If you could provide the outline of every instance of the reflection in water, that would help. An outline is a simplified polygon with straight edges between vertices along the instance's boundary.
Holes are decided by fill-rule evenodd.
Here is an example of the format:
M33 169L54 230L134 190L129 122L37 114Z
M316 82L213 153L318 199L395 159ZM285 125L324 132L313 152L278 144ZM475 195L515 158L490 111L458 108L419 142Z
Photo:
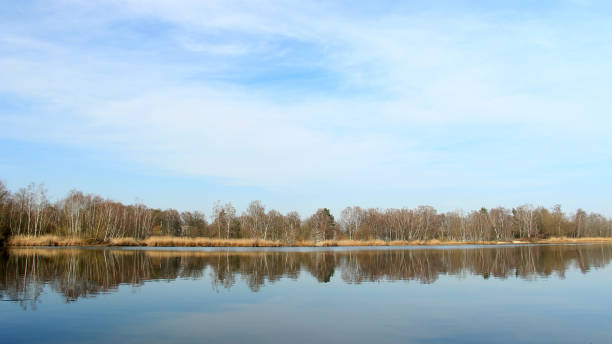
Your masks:
M578 245L574 246L545 246L489 247L449 249L405 249L345 250L276 251L160 251L101 249L13 249L2 255L0 267L0 295L2 299L20 302L24 308L34 307L46 284L69 301L115 290L120 284L141 285L150 280L174 280L178 278L201 279L205 273L210 273L214 288L229 288L241 280L245 281L251 290L256 292L266 284L285 278L297 279L301 273L308 273L322 283L329 282L336 272L345 283L405 280L414 280L424 283L434 283L440 275L452 275L456 276L477 275L487 278L494 277L503 279L514 277L528 280L555 275L563 279L566 270L574 265L586 274L591 268L600 268L609 264L612 257L612 245Z

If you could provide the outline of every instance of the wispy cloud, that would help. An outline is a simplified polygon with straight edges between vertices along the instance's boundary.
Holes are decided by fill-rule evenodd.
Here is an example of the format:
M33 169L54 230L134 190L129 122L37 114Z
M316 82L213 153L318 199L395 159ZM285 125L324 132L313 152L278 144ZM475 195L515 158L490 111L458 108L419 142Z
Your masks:
M75 145L115 153L119 158L181 175L228 177L237 183L275 188L311 188L322 180L345 189L376 185L397 196L417 189L421 196L429 187L498 188L512 186L520 190L548 183L558 185L576 179L571 168L561 166L552 177L550 166L566 165L567 161L590 163L609 161L610 93L611 24L594 5L560 3L555 7L529 8L398 7L387 3L371 9L359 4L329 4L283 1L265 4L247 1L62 1L6 6L0 27L0 93L29 108L0 106L0 123L5 137ZM594 174L611 168L604 164Z

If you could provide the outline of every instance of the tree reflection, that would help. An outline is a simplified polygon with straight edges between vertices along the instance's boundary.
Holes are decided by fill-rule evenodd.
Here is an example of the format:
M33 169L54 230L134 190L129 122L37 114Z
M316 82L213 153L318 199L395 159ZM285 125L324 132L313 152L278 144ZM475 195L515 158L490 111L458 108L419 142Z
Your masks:
M178 278L201 279L209 275L214 289L230 288L241 279L252 291L257 292L264 286L284 278L297 279L303 271L322 283L330 282L337 270L343 282L357 284L367 282L413 280L422 283L434 283L441 274L462 277L476 275L485 278L518 278L528 280L552 276L564 278L566 270L574 266L584 273L608 265L612 257L612 245L489 247L452 249L404 249L283 251L162 251L66 248L62 249L11 249L0 257L0 295L2 299L18 302L25 308L36 309L36 303L45 286L62 295L67 302L116 290L122 284L139 286L148 281L161 280L172 281Z

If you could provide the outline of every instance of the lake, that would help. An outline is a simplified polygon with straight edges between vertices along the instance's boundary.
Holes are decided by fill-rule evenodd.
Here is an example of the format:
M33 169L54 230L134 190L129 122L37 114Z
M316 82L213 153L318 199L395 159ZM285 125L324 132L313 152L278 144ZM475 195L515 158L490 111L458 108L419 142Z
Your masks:
M302 343L323 342L346 343L612 343L612 244L536 245L388 248L336 248L215 249L30 248L12 248L0 256L0 328L3 343L260 343L281 342Z

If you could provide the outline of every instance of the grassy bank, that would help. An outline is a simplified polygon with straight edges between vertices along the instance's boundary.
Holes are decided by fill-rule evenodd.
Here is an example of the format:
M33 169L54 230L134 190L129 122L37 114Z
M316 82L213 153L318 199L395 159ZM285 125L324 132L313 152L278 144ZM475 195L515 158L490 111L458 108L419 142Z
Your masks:
M120 238L103 241L73 237L48 236L16 236L9 238L8 246L134 246L157 247L323 247L346 246L421 246L444 245L470 245L477 244L481 245L500 244L543 243L551 244L574 243L591 243L612 242L612 238L604 237L575 238L557 237L533 240L495 241L468 241L434 240L397 241L369 240L329 240L320 242L308 241L300 241L292 243L283 243L279 241L268 241L256 239L224 239L197 237L198 238L162 236L153 236L146 239Z

